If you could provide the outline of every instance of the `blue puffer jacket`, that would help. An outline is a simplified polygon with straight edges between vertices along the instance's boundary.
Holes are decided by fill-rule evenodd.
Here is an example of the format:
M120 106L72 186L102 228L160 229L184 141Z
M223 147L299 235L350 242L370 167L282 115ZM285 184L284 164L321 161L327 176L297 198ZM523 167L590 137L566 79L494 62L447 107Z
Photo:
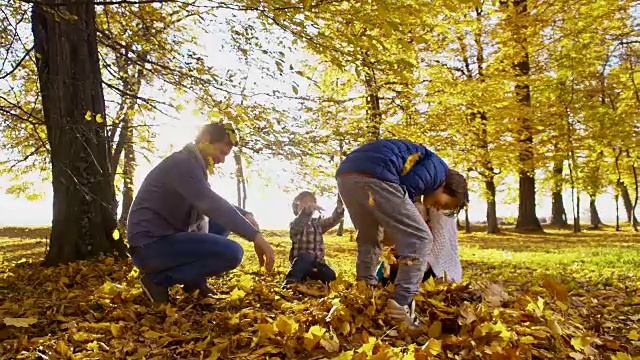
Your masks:
M408 193L409 198L413 200L417 196L433 192L444 183L448 168L447 164L438 156L424 146L403 140L389 139L382 139L367 143L357 148L347 155L338 168L336 177L349 173L364 174L380 180L397 184L405 187Z

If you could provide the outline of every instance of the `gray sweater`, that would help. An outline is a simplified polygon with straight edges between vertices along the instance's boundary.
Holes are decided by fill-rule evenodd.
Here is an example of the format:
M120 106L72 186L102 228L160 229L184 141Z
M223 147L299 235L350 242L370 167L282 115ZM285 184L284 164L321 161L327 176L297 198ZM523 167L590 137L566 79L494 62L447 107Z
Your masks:
M245 213L242 209L235 207L212 190L208 183L205 165L199 155L185 148L172 154L160 162L146 177L132 204L127 223L127 237L130 246L142 246L155 241L164 236L182 232L187 232L190 225L191 215L194 207L200 212L229 230L250 241L254 239L258 232L242 215L239 210Z

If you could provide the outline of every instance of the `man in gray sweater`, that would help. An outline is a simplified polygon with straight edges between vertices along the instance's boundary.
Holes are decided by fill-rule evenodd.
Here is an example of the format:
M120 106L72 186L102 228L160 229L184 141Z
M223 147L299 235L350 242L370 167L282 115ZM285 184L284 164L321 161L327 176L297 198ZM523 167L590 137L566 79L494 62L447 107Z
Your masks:
M183 284L186 291L207 295L213 293L206 283L206 279L236 268L240 265L243 257L243 247L227 237L230 231L253 243L260 265L271 271L274 264L274 251L259 231L251 214L232 205L213 191L208 182L208 174L215 164L223 163L235 143L235 132L229 124L211 123L204 126L194 142L164 159L146 176L134 200L128 217L127 236L134 265L143 273L139 283L152 302L169 302L168 290L172 285Z

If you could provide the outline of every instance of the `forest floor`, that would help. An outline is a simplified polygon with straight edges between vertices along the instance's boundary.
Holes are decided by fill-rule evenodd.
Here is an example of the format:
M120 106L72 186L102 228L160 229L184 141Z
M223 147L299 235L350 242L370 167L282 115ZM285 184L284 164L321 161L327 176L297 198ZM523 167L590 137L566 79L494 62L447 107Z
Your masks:
M461 284L446 285L432 282L423 283L416 301L418 311L426 323L421 333L410 333L403 327L395 327L382 314L390 289L373 289L353 283L356 246L348 234L343 237L327 236L326 243L328 261L340 276L329 289L319 284L306 284L293 291L280 289L286 271L289 242L285 231L266 232L278 255L275 271L268 275L259 269L251 244L240 240L245 247L245 260L239 269L209 281L217 293L215 298L199 301L183 293L179 287L172 288L172 305L152 306L142 293L137 281L138 273L128 260L103 259L47 268L39 266L45 252L47 228L0 228L0 359L225 359L229 358L256 359L274 358L403 359L450 358L463 359L640 359L640 235L629 231L586 231L580 234L550 230L543 235L526 235L507 230L502 235L460 234L460 248L464 277Z

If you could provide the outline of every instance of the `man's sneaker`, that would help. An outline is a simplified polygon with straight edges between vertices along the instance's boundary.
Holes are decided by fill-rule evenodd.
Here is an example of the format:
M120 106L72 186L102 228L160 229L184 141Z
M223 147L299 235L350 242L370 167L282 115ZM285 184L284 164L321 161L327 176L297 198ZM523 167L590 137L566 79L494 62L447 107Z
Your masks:
M144 292L147 296L152 302L161 303L165 303L169 301L169 296L168 287L154 283L146 274L139 278L139 282Z
M205 284L199 287L194 287L186 285L183 286L183 290L187 293L191 294L195 294L197 291L197 294L196 294L198 298L205 298L211 295L213 295L216 293L207 285Z
M415 301L412 300L410 304L402 306L398 304L395 300L389 299L387 302L387 307L386 311L389 317L394 321L399 322L403 322L412 330L417 330L421 328L422 324L418 316L415 311Z

